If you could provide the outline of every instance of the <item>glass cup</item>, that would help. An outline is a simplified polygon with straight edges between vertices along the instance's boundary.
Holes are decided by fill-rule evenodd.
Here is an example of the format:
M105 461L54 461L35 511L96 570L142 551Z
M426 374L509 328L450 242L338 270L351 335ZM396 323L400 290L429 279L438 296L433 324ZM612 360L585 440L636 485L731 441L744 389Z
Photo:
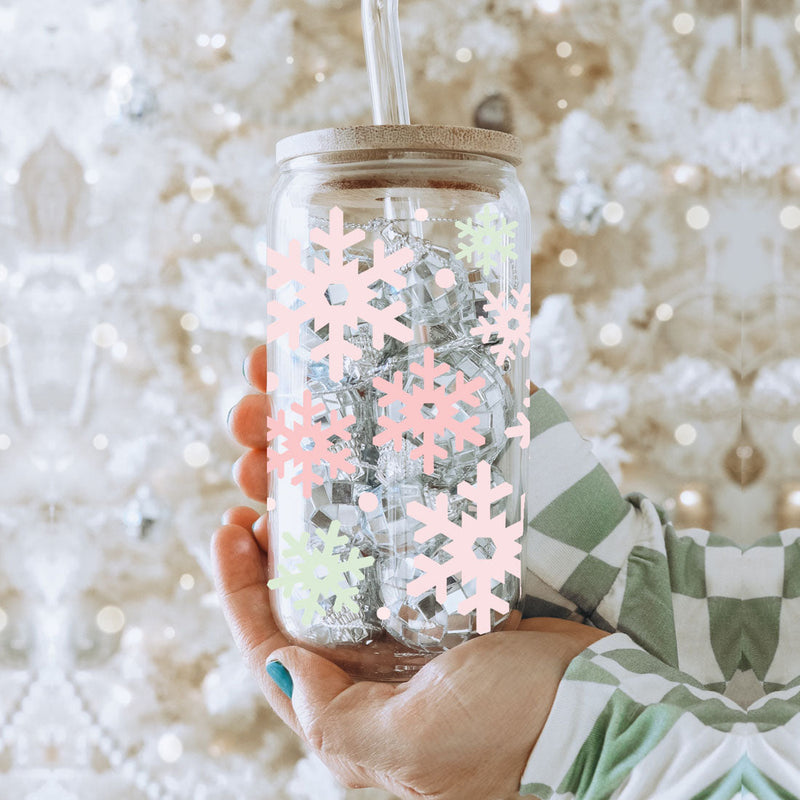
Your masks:
M336 662L356 678L404 681L437 654L501 624L519 601L526 462L530 291L530 215L528 201L515 173L521 146L515 137L495 131L438 126L384 125L322 130L292 136L277 143L279 174L271 196L268 227L268 378L271 407L267 431L271 554L268 577L275 620L289 639Z

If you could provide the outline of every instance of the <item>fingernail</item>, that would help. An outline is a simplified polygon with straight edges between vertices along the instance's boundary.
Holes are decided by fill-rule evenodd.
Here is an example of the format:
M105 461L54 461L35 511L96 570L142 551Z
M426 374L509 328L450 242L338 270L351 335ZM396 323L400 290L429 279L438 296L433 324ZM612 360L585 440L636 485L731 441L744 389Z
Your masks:
M256 535L266 534L267 530L268 518L266 514L261 516L253 523L252 528L252 532ZM269 511L269 505L268 508Z
M278 660L267 662L266 667L266 671L269 676L286 696L291 699L293 691L293 681L289 672Z

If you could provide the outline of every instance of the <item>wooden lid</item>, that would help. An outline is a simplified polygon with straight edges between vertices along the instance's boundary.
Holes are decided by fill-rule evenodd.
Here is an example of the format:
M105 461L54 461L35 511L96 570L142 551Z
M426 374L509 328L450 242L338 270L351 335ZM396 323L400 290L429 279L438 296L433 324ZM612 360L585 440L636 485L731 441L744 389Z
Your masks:
M516 166L521 162L521 141L515 136L502 132L478 128L437 125L364 125L348 127L330 128L300 133L279 140L276 147L276 158L278 163L301 156L338 152L381 151L399 150L433 152L454 152L490 156L504 160Z

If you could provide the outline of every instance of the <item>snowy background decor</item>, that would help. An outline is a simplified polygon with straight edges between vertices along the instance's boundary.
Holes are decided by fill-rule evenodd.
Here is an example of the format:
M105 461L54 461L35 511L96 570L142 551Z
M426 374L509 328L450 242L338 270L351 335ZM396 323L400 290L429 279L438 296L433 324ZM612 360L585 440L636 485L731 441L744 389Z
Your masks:
M276 139L299 130L370 121L357 0L1 0L0 5L0 489L0 796L32 800L384 799L383 793L342 791L269 710L243 669L216 604L209 575L209 538L224 507L243 501L229 474L238 450L225 433L226 412L244 390L241 359L265 334L265 244L262 230ZM458 0L404 0L401 12L413 121L511 129L524 140L523 181L531 201L534 229L531 350L534 380L559 398L624 490L641 490L670 509L680 527L700 525L745 543L773 530L800 525L800 129L800 5L794 0Z

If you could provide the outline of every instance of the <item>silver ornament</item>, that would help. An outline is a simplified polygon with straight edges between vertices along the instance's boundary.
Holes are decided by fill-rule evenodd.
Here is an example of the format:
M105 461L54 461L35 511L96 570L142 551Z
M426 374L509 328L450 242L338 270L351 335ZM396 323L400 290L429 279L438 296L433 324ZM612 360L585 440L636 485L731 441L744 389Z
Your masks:
M123 507L121 516L122 522L129 536L135 539L151 541L158 539L163 532L169 515L169 508L155 494L149 486L143 485L138 487L133 498Z
M464 513L476 517L475 504L459 495L457 491L411 483L386 490L380 507L366 515L366 529L370 537L379 537L377 560L377 576L380 598L389 615L381 623L387 631L406 646L429 652L436 652L453 647L476 635L476 621L473 614L465 615L459 611L460 605L476 592L475 580L463 584L458 574L448 577L445 600L439 603L432 588L418 596L409 595L408 584L422 574L415 564L416 556L423 555L442 565L452 558L444 546L451 540L443 532L421 543L415 541L415 533L422 525L409 513L408 504L414 502L433 507L441 491L448 492L448 518L459 525ZM505 581L495 581L491 592L511 604L516 600L519 590L519 578L507 575ZM472 546L477 558L492 558L496 549L490 537L477 537ZM494 518L502 513L513 514L512 497L504 497L492 504L491 514ZM496 487L506 482L502 473L496 467L491 474L492 486ZM492 625L498 624L505 615L492 611Z
M606 193L601 186L591 180L586 173L580 173L573 184L564 189L559 199L558 208L558 217L563 226L572 232L584 235L595 235L603 222L603 209L607 201Z
M457 342L436 350L436 361L450 365L451 370L441 378L439 385L450 386L455 384L458 372L462 374L465 381L483 377L483 387L474 391L478 401L474 407L465 403L457 403L456 421L462 421L473 417L478 418L473 430L483 438L483 444L477 445L466 441L459 443L454 432L448 430L436 438L436 444L444 449L448 455L434 460L433 481L441 484L452 485L474 473L479 461L493 462L508 442L505 431L510 421L513 409L513 399L502 368L497 365L493 356L481 345L466 348L462 342ZM420 378L412 374L407 381L407 388L420 383ZM417 447L421 444L421 439L409 434L408 440ZM436 408L431 412L440 413Z
M502 93L493 93L482 100L475 110L474 117L474 123L476 127L509 133L513 132L513 125L511 107L507 98Z
M133 122L141 122L158 111L158 99L155 91L149 83L139 76L135 76L130 83L125 98L120 104L120 110L123 115Z

